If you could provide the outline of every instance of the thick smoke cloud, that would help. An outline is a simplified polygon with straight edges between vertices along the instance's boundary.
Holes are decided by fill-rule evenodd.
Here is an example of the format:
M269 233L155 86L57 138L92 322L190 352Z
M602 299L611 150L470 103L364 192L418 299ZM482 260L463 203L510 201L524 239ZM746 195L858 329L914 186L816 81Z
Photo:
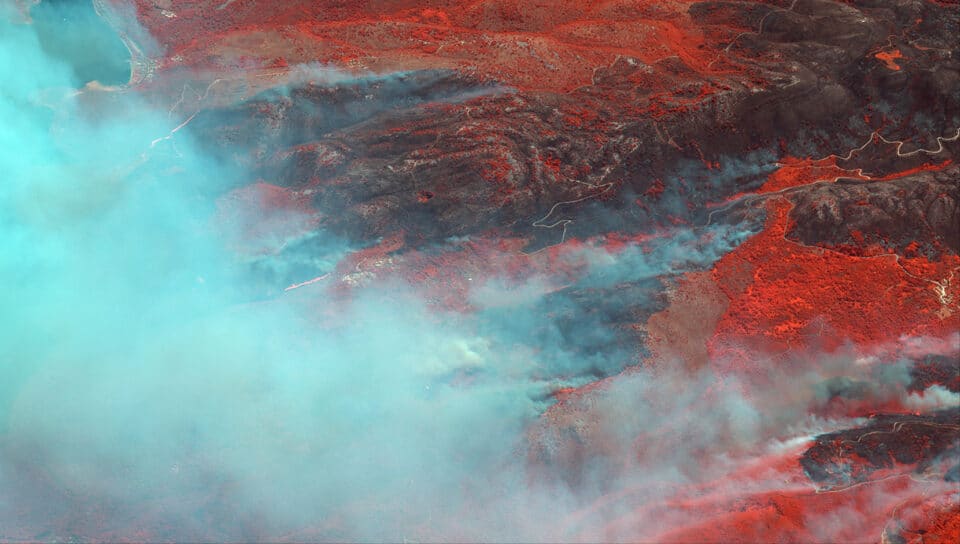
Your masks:
M244 258L234 255L208 195L211 187L225 187L236 173L199 155L184 135L177 136L177 172L163 172L166 139L177 123L124 95L116 95L123 114L85 118L70 68L44 55L31 27L4 24L0 43L4 120L2 163L7 180L0 193L2 228L2 374L0 400L3 538L35 538L29 519L11 505L54 500L66 511L91 505L104 511L106 521L77 523L58 516L34 521L50 529L50 536L137 538L136 530L157 538L230 540L281 536L301 528L332 523L328 538L398 540L433 517L447 526L471 500L482 500L498 487L481 478L501 465L513 470L523 424L536 414L522 362L439 315L429 314L405 286L362 295L338 315L339 324L322 329L311 317L323 300L297 305L288 299L259 304L242 302L259 276L244 274ZM485 373L466 387L440 379L462 370L472 373L480 367ZM160 512L139 518L133 513L153 504L165 505ZM52 89L59 89L55 115L47 108ZM499 479L502 487L522 476L512 472Z
M613 339L607 322L552 292L570 278L492 279L474 289L477 315L447 313L427 305L411 285L400 283L359 289L348 303L311 288L263 299L265 275L251 269L250 256L235 252L238 226L220 220L213 197L246 176L207 156L183 131L168 139L180 122L120 91L109 96L110 108L91 115L73 68L45 54L32 27L0 22L0 167L6 180L0 186L0 462L0 539L375 541L549 541L610 536L599 529L620 511L562 526L557 519L589 507L597 495L654 483L670 486L705 481L722 471L702 461L774 448L825 426L803 418L828 372L794 378L796 399L759 391L709 375L633 372L598 400L596 432L611 447L586 467L582 478L548 477L528 466L531 434L555 389L578 383L596 367L608 376L637 361L621 350L589 351ZM587 289L651 280L678 270L706 267L751 233L722 226L708 232L678 231L645 249L631 245L615 253L590 245L569 254L570 266L582 272L573 283ZM304 245L328 269L351 245L321 232ZM573 342L550 319L557 307L576 314ZM648 518L651 528L684 523L684 512ZM280 269L296 265L261 255L257 265ZM652 485L639 502L655 502L668 492ZM632 455L639 437L649 443L645 455Z

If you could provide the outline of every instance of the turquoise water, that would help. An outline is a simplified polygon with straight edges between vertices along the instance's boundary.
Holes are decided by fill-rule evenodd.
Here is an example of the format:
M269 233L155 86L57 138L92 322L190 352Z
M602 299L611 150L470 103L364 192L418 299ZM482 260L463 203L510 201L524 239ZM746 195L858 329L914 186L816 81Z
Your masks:
M91 81L98 81L105 85L125 85L130 79L130 54L117 34L95 11L91 0L45 0L31 9L31 16L42 49L50 57L70 66L77 85L81 86Z

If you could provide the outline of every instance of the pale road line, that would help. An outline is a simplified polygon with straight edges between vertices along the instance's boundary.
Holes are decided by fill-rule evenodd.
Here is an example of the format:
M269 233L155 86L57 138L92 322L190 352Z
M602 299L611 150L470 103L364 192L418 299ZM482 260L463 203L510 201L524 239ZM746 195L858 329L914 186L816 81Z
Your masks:
M676 142L670 134L664 130L661 133L661 128L658 121L654 121L653 125L655 129L659 140L663 143L665 143L673 147L678 150L682 151L682 149ZM664 139L664 135L665 133L668 139Z
M594 195L585 196L578 199L558 202L553 205L548 213L540 219L533 222L531 226L550 229L563 224L573 222L573 220L567 219L561 219L549 225L542 224L542 222L549 218L557 208L562 205L578 203L598 196L610 188L614 184L610 183L601 185L591 186L589 187L594 189L601 188L603 190Z
M960 267L955 267L949 271L949 275L938 281L917 276L906 269L900 261L900 255L896 253L887 253L869 256L853 256L827 247L817 246L811 246L798 241L788 239L785 232L781 237L786 243L794 245L798 247L818 250L825 253L830 253L849 258L866 260L892 257L894 262L903 273L909 277L919 281L930 283L934 286L933 290L936 294L937 301L941 304L941 309L948 308L953 301L953 297L948 294L947 289L951 284L956 271L960 271ZM791 210L794 206L793 203L788 201L791 206ZM887 291L894 286L891 284ZM960 302L956 305L960 309Z
M168 117L172 117L176 108L184 103L186 98L186 94L188 90L195 94L197 98L197 103L198 109L200 104L207 94L201 95L197 94L193 87L189 83L185 83L182 88L181 94L179 99L171 106L168 112ZM209 92L209 86L208 89Z
M958 127L954 135L949 137L940 136L936 137L937 149L931 150L920 148L907 153L901 153L902 147L909 141L903 140L889 140L880 134L880 129L871 132L864 144L859 147L852 149L845 155L830 154L819 159L814 159L815 162L831 158L836 158L842 160L850 160L854 154L867 148L873 142L875 138L889 145L893 144L897 144L896 153L897 157L907 157L922 153L930 155L935 155L944 151L944 142L951 142L960 139L960 127Z
M167 135L158 138L152 141L149 148L155 147L158 143L162 141L171 139L174 135L177 132L183 128L193 120L197 114L197 113L192 114L185 120L179 125L173 129Z
M197 110L176 127L170 131L167 135L157 138L150 143L149 149L153 148L161 141L172 139L176 132L182 129L186 126L198 115L201 110L199 106L206 98L209 94L211 89L218 83L225 80L219 77L208 85L203 95L198 99L197 103L198 107Z
M880 129L873 131L868 137L864 144L849 151L844 155L832 154L815 159L809 159L813 162L819 162L831 158L842 160L850 160L854 154L867 148L876 139L888 145L897 144L896 155L902 158L909 157L921 153L929 155L937 155L945 150L944 143L960 140L960 127L958 127L952 137L936 136L937 149L929 149L919 148L910 152L902 153L902 147L909 141L903 140L889 140L880 134ZM823 179L814 181L810 183L788 187L775 192L759 194L750 194L729 202L710 212L707 221L702 227L710 226L714 214L724 211L737 204L763 199L784 194L791 191L826 183L834 183L845 176L836 176L832 179ZM863 167L851 170L843 169L844 171L865 178L865 182L876 178L863 173ZM786 165L777 161L773 166L782 167Z
M709 69L719 60L721 55L729 53L730 49L735 45L737 41L744 36L753 34L758 36L762 34L764 24L769 17L775 13L787 13L793 11L798 1L799 0L794 0L788 8L781 8L773 9L761 18L757 31L751 31L743 32L735 36L727 46L718 54L716 58L707 65L707 69Z
M869 256L853 256L828 247L807 245L801 242L788 239L785 232L781 237L785 242L803 248L813 249L846 257L865 260L887 258L891 258L901 271L910 278L932 284L939 303L944 307L949 307L953 297L946 292L953 280L956 271L960 271L960 267L956 267L950 270L948 275L939 281L917 276L906 269L900 261L900 255L896 253L887 253ZM787 190L796 189L829 182L825 180L821 180L813 183L789 188L773 193L758 195L748 195L723 207L724 209L738 203L766 198L773 196L779 196ZM709 225L714 213L723 209L713 210L708 217L708 221L703 228ZM788 200L792 209L795 205Z
M886 144L897 144L896 152L898 157L908 157L920 153L924 153L930 155L935 155L940 153L945 150L943 143L946 142L951 142L960 139L960 128L958 128L953 136L949 137L937 136L936 141L938 146L936 150L928 150L921 148L915 150L907 153L901 153L901 150L906 141L891 141L879 134L879 130L877 131L877 137Z
M937 149L919 148L906 154L901 151L907 140L889 140L879 133L879 129L872 132L864 144L849 151L844 155L831 154L810 161L819 162L832 157L842 160L849 160L857 152L864 150L876 139L890 145L897 144L896 155L902 158L922 153L933 155L939 154L945 150L944 143L960 139L960 128L957 128L954 135L949 137L937 136ZM562 235L560 243L564 243L568 226L575 221L571 219L561 219L549 225L543 223L562 205L572 204L598 197L608 191L613 185L612 183L600 184L591 184L576 180L580 184L595 189L602 189L598 193L573 200L559 202L553 205L546 215L532 223L533 227L553 229L559 226L563 227ZM711 225L714 214L723 212L736 205L783 195L791 191L826 183L834 183L848 175L839 175L829 179L817 180L807 184L788 187L775 192L760 194L746 195L730 202L710 212L706 223L700 229ZM876 178L864 173L862 168L855 169L842 169L846 173L863 178L868 181ZM914 277L932 283L940 289L945 288L940 282ZM528 254L532 255L557 244L553 244ZM774 166L781 167L786 166L778 161ZM659 127L655 127L660 137ZM883 257L883 255L863 258ZM819 248L828 251L833 251L826 248ZM898 259L897 264L903 269Z
M610 183L594 185L575 180L579 184L585 185L593 189L602 189L597 193L585 196L574 200L557 202L551 208L546 215L530 224L534 227L552 229L560 225L563 228L560 242L542 248L526 255L532 255L549 248L564 243L566 237L567 229L570 224L574 223L574 219L561 219L549 225L541 224L550 217L559 206L569 204L573 204L598 197L607 192L614 184Z
M192 90L188 83L185 83L182 89L180 97L171 107L168 112L168 118L173 116L173 113L176 108L184 102L186 92L189 87Z
M895 422L890 430L879 430L866 433L858 437L856 441L850 440L844 440L841 442L850 444L857 443L861 443L863 439L870 435L881 434L893 434L898 432L902 429L904 425L919 425L944 428L955 430L960 430L960 425L953 425L935 422L919 421L898 421L900 422Z
M704 228L711 225L713 216L717 213L725 211L738 204L751 202L757 200L763 200L769 198L783 195L794 190L823 184L834 183L838 180L848 176L841 175L830 179L822 179L806 184L788 187L774 192L758 194L750 194L744 195L721 206L711 211L708 215L708 221L700 228ZM851 172L867 178L867 180L874 179L862 174L862 169L848 170L845 172ZM774 163L778 166L784 166L779 163Z
M555 203L545 215L539 219L531 223L531 227L552 229L562 225L563 229L560 242L540 249L526 255L532 255L544 250L555 245L562 244L565 240L567 230L568 226L575 221L571 219L561 219L548 225L542 223L551 217L559 206L577 203L601 196L611 189L615 184L612 182L602 183L614 168L611 166L606 168L598 183L589 183L576 179L572 180L576 183L587 187L590 189L601 189L597 192L577 199ZM632 153L641 147L642 142L638 142L625 155Z
M884 525L880 537L881 544L893 544L893 542L888 536L888 528L892 522L896 521L899 510L909 502L915 498L907 497L893 508L890 517ZM911 480L918 483L926 484L926 488L921 492L919 501L916 501L921 504L929 498L930 486L930 480L922 478L918 479L910 475ZM913 544L918 542L922 544L923 540L923 535L918 535L919 540L912 540L910 544ZM898 523L902 529L902 524Z
M290 291L302 287L316 283L330 276L329 272L318 277L299 283L291 285L285 288L284 291Z
M902 140L890 141L880 134L880 129L873 131L864 144L857 148L852 149L844 156L832 154L813 161L819 161L833 157L842 160L848 160L852 158L853 154L866 148L873 142L874 137L887 144L897 144L896 153L897 157L909 157L922 152L932 156L944 151L943 143L960 139L960 127L958 127L955 134L950 137L936 137L937 150L927 150L922 148L906 153L900 152L907 141ZM793 11L798 0L794 0L789 7L771 10L761 19L756 32L743 32L734 37L732 41L723 49L721 54L728 52L742 36L753 34L758 35L762 34L765 21L775 13L785 13ZM751 195L750 201L756 198L760 199L784 193L788 190L810 186L825 182L835 182L843 176L839 176L831 180L819 180L806 184L792 187L779 191L762 195ZM709 226L715 213L722 211L737 203L745 201L744 199L738 199L711 212L708 216L708 222L703 226ZM863 174L862 168L852 171L868 179L872 178ZM719 53L717 57L707 65L708 69L721 58ZM783 165L776 162L777 167Z
M880 134L880 129L873 131L862 145L852 149L844 155L831 154L823 157L811 160L816 163L833 157L842 160L850 160L854 154L867 148L875 139L889 145L896 145L896 156L903 158L908 157L921 153L932 155L937 155L945 150L944 143L960 140L960 126L953 135L948 137L942 136L936 137L937 149L920 148L906 153L902 153L902 148L909 141L903 140L889 140ZM554 204L546 215L532 223L533 227L546 228L563 227L563 234L560 243L565 242L566 228L574 221L569 219L561 219L549 225L543 224L556 210L561 205L576 203L602 195L612 187L613 183L601 184L590 184L575 180L578 183L594 189L602 189L599 193L568 201L564 201ZM755 200L762 200L792 191L825 183L833 183L846 176L840 175L830 179L822 179L806 184L788 187L775 192L753 195L747 195L724 205L708 213L708 220L702 227L708 227L712 222L713 216L717 213L725 211L734 205ZM862 168L848 170L844 168L844 172L864 178L868 181L875 178L864 173ZM786 166L778 161L774 166L781 167ZM659 127L655 127L660 137Z
M894 423L890 431L874 431L861 435L856 441L850 440L843 440L841 443L851 444L860 443L865 437L876 434L892 434L898 432L905 425L921 425L946 428L955 430L960 429L959 425L952 425L933 422L915 421L904 421ZM816 494L842 492L863 485L871 484L881 482L889 479L906 476L912 478L911 474L907 473L895 474L875 480L868 480L837 488L833 487L828 489L816 489ZM837 455L839 459L843 460L842 450L838 450Z
M798 247L818 250L826 253L830 253L842 256L848 258L860 259L864 260L877 259L890 257L902 272L909 277L919 281L927 282L933 285L938 301L942 307L948 307L952 301L952 297L947 293L947 289L952 282L955 272L960 270L960 266L951 269L948 276L944 277L941 281L933 280L918 276L906 269L900 261L901 257L898 253L885 253L877 255L867 256L856 256L847 254L828 247L808 245L798 241L788 239L785 232L781 237L786 243L794 245ZM792 209L795 205L788 200ZM816 183L825 183L822 181Z
M201 106L203 102L209 95L214 86L222 82L227 80L227 78L217 78L210 83L206 88L203 94L198 97L196 103L198 109L184 121L165 136L156 139L151 142L149 148L153 148L161 141L171 139L174 134L186 126L201 110ZM189 84L185 84L182 90L180 99L170 108L169 113L172 116L174 109L183 103L187 88L195 92ZM275 73L267 71L255 75L255 77L269 77L278 74L287 73L284 69Z
M815 488L814 494L839 493L861 486L877 483L896 478L910 477L910 473L902 473L900 474L893 474L880 479L863 481L845 487L824 489Z

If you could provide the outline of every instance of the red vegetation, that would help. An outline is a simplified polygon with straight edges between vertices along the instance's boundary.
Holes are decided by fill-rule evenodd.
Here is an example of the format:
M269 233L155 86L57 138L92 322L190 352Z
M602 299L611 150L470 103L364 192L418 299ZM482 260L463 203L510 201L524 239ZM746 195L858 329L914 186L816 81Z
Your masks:
M780 167L769 176L764 184L758 189L757 193L767 193L778 192L788 188L806 185L820 181L833 181L839 177L845 177L857 179L867 179L858 172L844 169L838 166L836 156L818 160L808 159L800 159L788 156L780 160Z
M914 167L897 171L881 176L867 176L859 169L845 169L837 164L839 157L833 156L816 160L808 158L803 159L787 156L779 161L780 167L768 176L767 180L756 192L760 194L774 193L819 182L834 182L840 178L876 181L886 181L903 177L925 171L938 171L946 168L953 164L952 159L936 162L924 163Z
M915 167L903 170L899 170L890 174L878 177L868 178L875 181L886 181L911 175L916 173L928 171L938 171L943 170L953 164L953 159L948 159L941 162L924 163Z
M883 62L888 69L895 71L901 70L901 67L894 61L897 59L902 59L904 57L899 49L895 49L888 51L876 52L875 57Z
M837 346L848 339L866 346L892 341L904 334L942 336L960 328L960 315L941 303L933 282L941 280L960 264L960 257L949 255L939 262L932 262L922 257L906 258L882 254L869 257L853 257L820 248L802 246L784 239L789 226L789 202L779 199L769 202L766 229L720 260L714 268L714 279L730 300L730 307L721 319L710 345L715 356L728 355L730 346L747 345L760 349L779 351L813 345L822 347ZM960 294L960 286L950 284L945 295L957 298Z
M887 531L892 534L898 534L908 542L922 542L926 544L951 544L960 541L960 507L956 489L933 496L925 500L908 500L899 507L886 526Z
M524 89L571 90L590 83L596 68L613 64L620 56L648 64L675 56L699 74L730 68L717 60L721 46L744 28L702 24L687 12L692 1L650 2L601 1L577 4L562 0L531 3L518 0L479 0L466 5L450 0L383 2L264 2L210 0L184 3L138 0L138 17L147 30L167 47L165 57L180 65L213 69L273 67L312 62L329 63L352 70L387 71L432 68L455 68ZM706 86L698 92L703 95L714 91Z
M818 493L811 490L781 492L769 491L741 497L717 496L713 501L693 502L689 506L677 505L688 512L691 518L702 520L699 524L682 527L668 533L658 535L657 540L661 542L813 542L834 541L857 542L880 542L888 529L888 522L896 513L902 498L918 492L908 476L905 475L837 492ZM944 536L948 536L952 530L947 527Z
M653 199L657 199L665 190L665 186L662 180L656 179L651 185L644 193L648 197Z

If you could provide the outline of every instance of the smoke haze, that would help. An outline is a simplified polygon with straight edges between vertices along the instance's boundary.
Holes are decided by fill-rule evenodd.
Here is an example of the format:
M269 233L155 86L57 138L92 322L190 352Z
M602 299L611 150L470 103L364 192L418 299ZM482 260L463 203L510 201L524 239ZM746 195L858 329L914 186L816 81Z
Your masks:
M90 116L86 93L72 91L85 84L72 67L46 54L33 27L0 23L0 172L0 368L0 540L520 541L595 540L619 537L603 528L625 513L589 510L600 495L645 487L632 504L656 503L680 486L720 480L731 456L750 457L834 426L807 411L835 392L820 382L838 375L857 377L854 356L838 356L815 373L784 376L793 384L794 396L708 373L669 372L670 361L658 361L654 370L636 368L592 400L583 417L600 417L587 439L605 446L572 475L558 447L570 437L541 426L557 390L618 373L639 361L635 352L614 347L608 320L555 290L570 283L586 289L609 288L708 267L754 232L721 224L706 230L678 229L647 245L630 244L616 253L587 244L565 256L576 277L494 278L477 283L470 293L477 313L439 310L411 283L398 280L357 287L346 301L321 284L282 293L261 267L313 266L317 276L330 271L355 245L328 232L310 233L309 254L277 250L304 237L299 227L262 246L237 250L246 222L225 220L215 201L248 175L205 153L166 111L157 111L124 90L111 94L109 111ZM642 517L651 538L690 519L680 510ZM909 401L926 405L956 402L955 393L941 392ZM784 475L773 469L754 486L772 488ZM870 376L878 384L863 395L898 395ZM572 314L573 329L559 326L556 313ZM310 78L320 67L298 68L297 78ZM310 226L311 215L285 217ZM904 384L902 372L888 381Z

